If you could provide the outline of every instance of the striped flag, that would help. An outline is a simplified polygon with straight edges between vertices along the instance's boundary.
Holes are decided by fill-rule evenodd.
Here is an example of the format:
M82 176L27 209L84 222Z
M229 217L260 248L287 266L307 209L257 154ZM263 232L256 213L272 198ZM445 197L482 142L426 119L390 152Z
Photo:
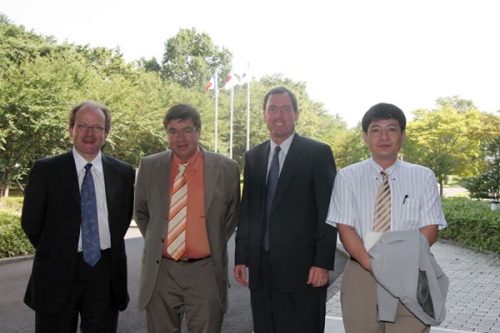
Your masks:
M209 82L205 88L205 90L210 90L215 89L216 85L216 78L215 74L212 74L211 78Z

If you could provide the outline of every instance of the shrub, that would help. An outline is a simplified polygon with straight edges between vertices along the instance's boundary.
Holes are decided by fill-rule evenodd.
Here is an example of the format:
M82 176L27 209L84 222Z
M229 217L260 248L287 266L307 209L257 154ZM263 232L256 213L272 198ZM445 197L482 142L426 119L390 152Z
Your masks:
M20 221L20 213L6 210L0 210L0 258L5 258L31 254L34 253L34 249L22 229Z
M13 211L18 212L20 213L22 209L23 199L23 197L16 196L14 197L2 197L0 200L0 209L4 209Z
M500 215L498 211L491 211L489 202L471 200L464 198L444 198L442 202L446 219L448 223L448 227L440 232L440 238L453 241L457 243L475 248L481 251L486 250L500 254Z

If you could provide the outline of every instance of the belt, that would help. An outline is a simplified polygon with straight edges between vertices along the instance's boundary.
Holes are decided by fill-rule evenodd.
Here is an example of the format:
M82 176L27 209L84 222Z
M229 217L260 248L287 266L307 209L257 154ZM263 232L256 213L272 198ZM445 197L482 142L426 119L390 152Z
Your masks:
M208 257L198 258L179 258L177 261L172 258L166 257L164 258L166 258L180 264L186 264L202 260L210 258L212 256L206 256Z

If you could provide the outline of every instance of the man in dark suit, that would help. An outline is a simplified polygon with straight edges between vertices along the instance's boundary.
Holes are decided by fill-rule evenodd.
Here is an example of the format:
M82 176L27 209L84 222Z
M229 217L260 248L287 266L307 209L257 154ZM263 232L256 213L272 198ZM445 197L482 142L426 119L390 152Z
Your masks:
M264 97L263 115L272 139L259 145L246 153L245 160L243 195L236 238L235 277L239 284L246 286L248 282L246 269L248 268L254 326L255 333L269 332L298 333L323 332L326 312L326 294L328 283L328 270L333 270L336 244L336 229L325 223L336 170L332 151L328 145L295 134L295 124L299 116L296 97L290 90L281 87L270 90ZM276 181L275 194L271 193Z
M81 332L116 332L119 312L127 307L129 300L127 285L127 261L124 238L131 221L133 206L133 191L135 172L131 165L108 156L100 151L110 131L111 113L107 107L93 101L86 101L74 107L70 114L69 131L74 146L71 152L36 161L31 171L29 181L26 187L21 223L26 234L36 250L31 276L24 299L25 303L36 311L35 332L76 332L79 314ZM90 232L83 232L88 224Z
M165 115L164 124L167 133L170 149L159 153L144 157L140 163L137 179L135 202L135 220L144 238L144 249L140 282L139 308L146 311L148 332L180 332L181 320L185 316L189 332L204 333L220 332L224 314L227 309L228 269L227 243L236 226L240 201L240 174L237 162L224 156L207 151L199 146L201 123L199 112L192 105L178 104L170 108Z

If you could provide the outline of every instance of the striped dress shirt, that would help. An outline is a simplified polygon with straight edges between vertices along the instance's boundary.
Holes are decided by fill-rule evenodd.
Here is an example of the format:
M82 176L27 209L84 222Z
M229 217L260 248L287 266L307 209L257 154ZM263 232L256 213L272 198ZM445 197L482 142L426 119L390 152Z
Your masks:
M373 219L377 192L382 181L380 172L384 171L388 174L391 190L391 231L400 231L417 230L428 225L438 225L439 229L447 227L439 195L437 183L434 173L428 168L398 160L389 168L384 170L371 158L362 162L351 165L339 171L336 177L330 203L327 219L327 223L332 225L343 224L354 227L360 237L363 241L367 233L373 231Z

